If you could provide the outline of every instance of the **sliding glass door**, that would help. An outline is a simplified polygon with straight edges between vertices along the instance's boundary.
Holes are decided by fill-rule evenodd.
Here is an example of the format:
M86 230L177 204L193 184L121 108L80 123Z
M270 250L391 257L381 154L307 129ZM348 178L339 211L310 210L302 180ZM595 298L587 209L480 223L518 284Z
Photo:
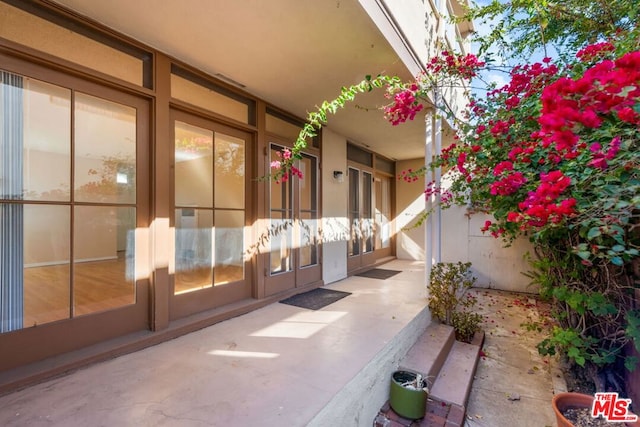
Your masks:
M249 261L246 253L247 243L249 180L247 174L252 135L196 116L174 111L173 115L174 147L174 211L173 226L175 230L173 268L173 292L172 317L181 317L185 315L231 303L251 296Z
M37 78L0 70L0 245L0 333L67 320L76 322L95 314L131 319L131 323L122 328L145 328L147 321L139 322L140 315L148 313L148 299L138 293L146 278L135 273L146 269L144 242L139 242L137 230L146 227L148 219L148 181L146 165L148 161L148 103L140 98L80 80L64 78L64 85L57 74L31 67ZM113 334L117 326L106 321L104 329L93 336Z

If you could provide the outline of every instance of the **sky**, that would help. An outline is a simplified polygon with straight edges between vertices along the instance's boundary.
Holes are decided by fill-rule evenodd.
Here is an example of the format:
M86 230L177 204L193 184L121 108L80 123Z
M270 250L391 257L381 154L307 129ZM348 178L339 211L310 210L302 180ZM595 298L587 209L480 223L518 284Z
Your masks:
M483 71L481 74L483 80L488 83L495 83L498 88L507 84L510 80L509 73L501 71ZM474 28L478 36L484 36L490 33L497 20L486 22L474 21ZM515 59L511 60L505 58L503 62L496 62L495 65L510 67L514 66L523 61ZM480 81L475 81L471 83L476 95L484 95L486 90L478 88L486 84ZM544 53L540 50L532 55L529 62L540 62L544 57ZM489 4L491 0L478 0L471 3L482 6ZM472 42L472 53L478 53L479 46L477 42ZM495 49L491 51L496 59L500 58L499 52ZM508 40L508 36L505 38Z

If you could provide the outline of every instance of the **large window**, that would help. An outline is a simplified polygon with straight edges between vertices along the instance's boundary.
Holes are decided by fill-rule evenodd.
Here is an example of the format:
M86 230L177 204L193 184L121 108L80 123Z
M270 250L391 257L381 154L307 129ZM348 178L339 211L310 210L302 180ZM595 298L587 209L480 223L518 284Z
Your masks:
M79 83L79 89L64 87L7 71L0 72L0 331L4 332L133 304L136 300L135 283L136 244L135 235L137 214L139 147L145 143L140 140L140 116L146 104L137 98ZM95 93L86 93L92 87Z
M175 174L174 178L175 192L175 293L178 294L244 280L245 223L246 151L247 139L224 130L217 130L216 124L197 126L177 119L174 123L175 145Z

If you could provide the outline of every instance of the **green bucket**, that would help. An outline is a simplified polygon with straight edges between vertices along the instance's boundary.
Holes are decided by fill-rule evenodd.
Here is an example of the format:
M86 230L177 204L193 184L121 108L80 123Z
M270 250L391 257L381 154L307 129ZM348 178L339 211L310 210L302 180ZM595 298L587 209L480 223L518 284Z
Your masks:
M414 382L414 386L419 373L405 370L394 371L392 375L390 387L390 407L399 415L408 419L418 419L424 417L426 410L427 392L421 388L420 389L410 388L402 385ZM422 387L426 386L424 377Z

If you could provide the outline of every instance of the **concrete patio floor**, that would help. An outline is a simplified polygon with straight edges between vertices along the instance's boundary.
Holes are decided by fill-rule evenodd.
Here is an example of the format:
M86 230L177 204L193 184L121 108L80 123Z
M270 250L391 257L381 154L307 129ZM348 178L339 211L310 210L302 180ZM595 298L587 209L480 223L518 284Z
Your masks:
M425 296L424 263L394 260L380 268L403 271L387 280L372 279L354 276L326 287L353 293L317 312L278 303L149 348L88 367L0 398L0 425L5 426L234 426L284 426L331 425L332 414L348 412L350 419L344 419L344 425L372 425L375 415L387 397L388 383L393 366L404 355L430 322ZM350 399L356 399L356 407L342 407Z
M402 272L386 280L353 276L326 287L353 293L321 310L313 311L277 303L158 345L81 369L64 376L0 397L0 426L119 426L372 426L376 415L387 399L390 375L431 321L426 305L423 262L395 260L378 267ZM536 354L536 334L525 332L520 323L537 315L537 306L531 306L526 296L489 290L475 290L480 300L478 311L486 315L484 355L480 361L467 407L465 425L472 427L542 426L555 425L549 401L556 387L551 368ZM520 400L508 400L517 393ZM528 301L523 306L514 300Z

